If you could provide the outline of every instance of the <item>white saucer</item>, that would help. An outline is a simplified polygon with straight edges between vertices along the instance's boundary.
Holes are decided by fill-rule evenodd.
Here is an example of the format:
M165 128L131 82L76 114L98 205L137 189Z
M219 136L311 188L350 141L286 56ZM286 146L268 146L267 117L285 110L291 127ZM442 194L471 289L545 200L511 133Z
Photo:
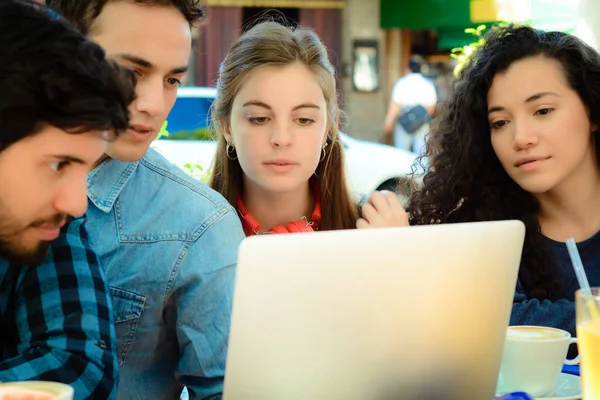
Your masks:
M581 400L582 396L580 377L575 375L561 373L558 384L555 390L543 397L535 397L535 400ZM499 392L495 396L500 396L507 393Z
M580 400L582 397L580 377L579 376L563 373L561 373L560 379L557 388L552 392L548 394L543 397L536 397L535 400Z

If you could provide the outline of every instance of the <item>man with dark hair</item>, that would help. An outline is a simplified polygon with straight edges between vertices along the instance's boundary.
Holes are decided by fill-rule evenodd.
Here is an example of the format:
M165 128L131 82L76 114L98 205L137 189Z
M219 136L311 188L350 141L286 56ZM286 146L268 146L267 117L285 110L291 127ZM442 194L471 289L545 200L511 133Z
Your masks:
M149 146L156 137L176 99L178 87L187 69L191 51L191 26L203 16L198 0L47 0L46 4L77 26L105 49L109 58L132 70L137 75L136 98L130 108L131 120L129 129L108 147L105 158L89 176L87 227L92 245L105 269L113 300L120 374L118 397L124 399L175 399L186 386L192 399L219 398L222 393L238 246L244 237L239 218L225 199L202 183L188 176Z
M85 35L92 35L102 22L98 20L107 4L112 2L127 1L141 5L169 7L173 7L179 11L191 27L204 17L204 10L202 9L200 0L98 0L76 1L46 0L47 5L51 7L60 14L68 18L73 25Z
M88 247L85 230L67 231L65 224L69 218L82 216L86 210L86 181L88 171L106 151L108 142L128 126L128 107L134 97L131 73L106 61L103 50L39 4L23 0L1 0L0 5L0 331L0 382L23 380L48 380L66 383L74 386L76 398L109 398L116 384L116 348L108 290L94 253Z

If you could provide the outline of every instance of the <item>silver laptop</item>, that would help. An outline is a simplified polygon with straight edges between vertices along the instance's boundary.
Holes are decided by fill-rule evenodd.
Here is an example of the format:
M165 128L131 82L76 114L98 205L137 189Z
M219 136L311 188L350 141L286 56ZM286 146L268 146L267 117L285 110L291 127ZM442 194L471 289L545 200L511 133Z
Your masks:
M240 247L224 392L225 400L295 400L464 399L486 400L494 398L506 330L509 320L525 232L524 226L519 220L415 227L256 236L246 239Z

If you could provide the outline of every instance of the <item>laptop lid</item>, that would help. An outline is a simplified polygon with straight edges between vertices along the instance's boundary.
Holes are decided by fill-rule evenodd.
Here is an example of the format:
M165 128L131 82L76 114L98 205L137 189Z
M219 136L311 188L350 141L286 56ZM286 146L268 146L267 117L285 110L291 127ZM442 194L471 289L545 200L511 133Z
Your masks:
M395 228L320 232L306 234L268 235L247 238L240 247L224 391L226 400L248 399L346 399L494 399L506 330L508 326L524 238L525 226L517 220Z

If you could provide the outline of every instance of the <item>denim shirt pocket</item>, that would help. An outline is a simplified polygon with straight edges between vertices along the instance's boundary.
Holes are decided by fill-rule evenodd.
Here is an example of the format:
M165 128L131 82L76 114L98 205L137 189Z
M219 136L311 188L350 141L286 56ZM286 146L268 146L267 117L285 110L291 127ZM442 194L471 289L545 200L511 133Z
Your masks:
M137 330L139 321L146 302L146 298L131 291L111 286L110 290L112 301L117 343L118 368L122 369L124 365L127 355Z

